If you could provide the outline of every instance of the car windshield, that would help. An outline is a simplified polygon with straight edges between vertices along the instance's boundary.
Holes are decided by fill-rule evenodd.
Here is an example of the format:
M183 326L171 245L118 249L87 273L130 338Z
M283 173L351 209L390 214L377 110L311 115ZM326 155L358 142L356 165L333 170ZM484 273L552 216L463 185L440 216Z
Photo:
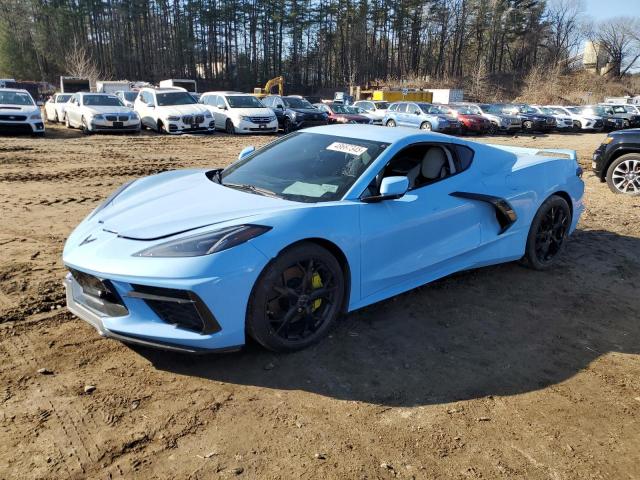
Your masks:
M314 108L311 103L309 103L306 99L291 97L286 97L288 98L283 98L283 100L286 106L290 108L307 108L311 109Z
M502 115L504 113L501 106L500 105L484 104L483 104L479 107L482 112L487 113L498 115Z
M584 107L581 112L582 114L591 115L602 116L606 116L607 114L606 110L602 107L598 106L590 106L588 107Z
M455 107L455 109L459 114L468 115L479 115L483 112L476 106L468 106L464 105L466 106L459 106Z
M176 92L158 93L156 95L158 106L166 106L183 105L196 104L197 102L189 93L180 91L176 91Z
M577 114L579 114L581 111L582 110L578 107L567 107L567 110L572 113Z
M555 114L554 110L551 109L547 107L540 107L540 111L545 114L550 115L551 115Z
M220 176L224 185L259 194L263 192L292 201L311 203L339 200L389 144L381 142L305 132L298 132L267 145L247 157L236 162L225 169Z
M627 113L627 111L625 107L621 106L614 106L613 109L614 112L617 113Z
M389 103L387 102L374 102L375 105L377 109L388 109L389 105Z
M119 98L115 96L107 95L83 95L83 105L88 106L123 106L123 105Z
M250 95L236 95L232 96L225 96L229 104L230 108L265 108L263 104L256 98Z
M433 114L443 114L447 112L441 107L440 107L430 104L419 103L421 104L417 104L424 113Z
M338 104L333 104L331 107L334 113L343 114L357 114L358 112L359 111L355 108L350 106Z
M138 92L123 92L124 99L130 102L131 102L135 101L138 95Z
M520 107L516 106L517 105L505 104L500 104L495 106L500 108L500 113L507 114L516 114L521 112Z
M2 91L0 94L0 105L16 105L29 106L34 105L33 101L31 97L28 93L7 91Z
M536 114L540 113L536 108L529 106L525 105L520 107L519 110L520 113L531 114Z
M553 108L549 108L549 110L553 113L557 115L566 115L567 113L565 110L560 108L555 107Z
M56 98L56 103L66 103L71 97L71 95L69 94L66 94L62 95L58 95Z

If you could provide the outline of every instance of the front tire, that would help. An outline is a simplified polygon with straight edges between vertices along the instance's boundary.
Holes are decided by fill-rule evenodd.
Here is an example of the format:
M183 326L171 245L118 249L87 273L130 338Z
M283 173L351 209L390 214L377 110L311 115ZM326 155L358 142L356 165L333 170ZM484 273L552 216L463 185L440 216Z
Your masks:
M574 132L581 132L582 128L582 123L579 121L574 121L573 124L573 128Z
M233 123L231 119L227 119L225 123L225 132L232 135L236 133L234 124Z
M283 130L285 134L288 134L292 132L293 130L293 128L291 120L289 118L285 118L283 126Z
M640 154L634 153L630 153L619 157L611 163L607 170L606 179L608 187L613 193L620 194L624 194L634 196L640 196Z
M248 334L267 349L278 352L290 352L305 348L315 343L325 336L340 315L345 293L345 280L341 266L335 257L326 249L316 244L304 242L287 249L266 266L255 284L248 304L246 326Z
M566 200L558 195L552 195L541 205L533 219L527 239L525 254L522 260L525 265L536 270L545 270L553 266L564 249L571 224L571 210Z
M420 128L421 130L430 131L432 130L432 126L431 126L430 122L426 121L420 125Z
M523 130L527 131L525 132L529 132L533 131L533 122L531 121L526 121L522 124L523 126Z
M82 116L81 125L81 129L83 134L87 135L91 134L91 132L89 128L85 118L83 117Z
M70 129L72 128L71 123L70 123L68 115L65 115L64 120L65 126Z
M396 127L396 123L393 119L390 119L386 122L386 126L389 127Z

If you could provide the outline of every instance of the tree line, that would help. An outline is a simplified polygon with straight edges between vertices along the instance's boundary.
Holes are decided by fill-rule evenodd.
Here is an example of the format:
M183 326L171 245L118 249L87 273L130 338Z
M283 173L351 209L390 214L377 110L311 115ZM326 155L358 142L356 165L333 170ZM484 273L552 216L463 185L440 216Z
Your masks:
M1 0L0 5L0 74L22 79L56 81L58 76L77 70L78 63L88 63L101 78L157 81L164 78L197 78L204 86L250 90L273 76L284 75L288 89L314 90L318 88L365 84L378 81L423 82L447 79L465 79L471 84L492 75L510 74L523 77L534 68L565 66L570 68L585 37L581 0ZM629 58L628 51L618 57Z

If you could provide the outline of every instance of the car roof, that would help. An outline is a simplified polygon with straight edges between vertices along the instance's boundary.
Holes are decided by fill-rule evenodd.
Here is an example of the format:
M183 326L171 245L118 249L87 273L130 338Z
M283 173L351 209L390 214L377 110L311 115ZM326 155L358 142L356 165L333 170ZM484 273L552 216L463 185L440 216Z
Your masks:
M401 127L392 128L373 125L361 125L339 124L307 128L303 132L340 136L356 139L392 143L414 136L416 140L427 141L432 138L435 141L441 141L446 138L450 143L453 137L437 133L426 133L416 129Z
M208 95L212 94L221 95L235 95L250 96L254 96L251 94L243 92L231 91L208 91L201 94L204 95Z
M109 96L115 96L115 93L99 92L75 92L78 94L83 96L86 95Z
M28 91L24 89L6 88L0 88L0 91L8 92L25 93L29 94L30 95Z

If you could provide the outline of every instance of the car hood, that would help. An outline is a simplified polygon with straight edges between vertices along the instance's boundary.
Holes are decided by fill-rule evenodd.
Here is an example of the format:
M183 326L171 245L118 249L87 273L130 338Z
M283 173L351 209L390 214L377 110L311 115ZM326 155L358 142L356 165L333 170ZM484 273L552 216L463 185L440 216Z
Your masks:
M94 115L99 114L104 114L113 113L117 114L124 113L129 113L130 109L126 107L122 106L83 106L86 112Z
M322 113L321 111L315 108L290 108L289 106L288 110L298 113L307 114L315 114Z
M185 105L157 106L156 109L159 114L164 115L177 115L181 116L184 115L203 114L208 112L207 108L202 105L198 104L187 104Z
M354 114L349 114L337 113L336 112L335 117L340 117L355 121L364 121L369 120L369 117L365 116L366 115Z
M105 230L115 233L122 237L140 240L154 240L218 223L239 220L250 222L252 217L285 209L298 208L300 204L281 199L257 195L222 186L208 178L205 170L178 170L140 179L129 186L95 217Z
M274 116L273 111L269 108L266 107L262 108L233 108L228 111L235 116L241 116L239 115L248 116Z
M34 112L39 108L34 105L29 106L19 105L0 105L0 113L8 115L17 114L24 114Z

